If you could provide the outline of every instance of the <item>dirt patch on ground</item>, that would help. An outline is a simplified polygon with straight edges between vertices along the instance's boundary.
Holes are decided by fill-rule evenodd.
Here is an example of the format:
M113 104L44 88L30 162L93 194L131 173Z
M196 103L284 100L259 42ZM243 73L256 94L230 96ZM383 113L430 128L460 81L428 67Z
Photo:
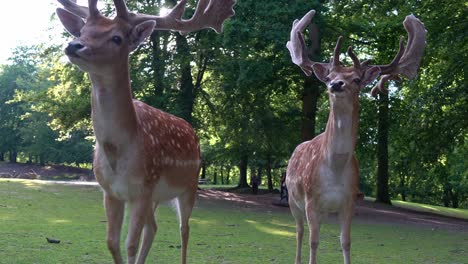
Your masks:
M55 179L62 180L82 180L84 181L93 180L94 178L92 171L88 169L79 168L75 167L60 165L50 165L42 166L35 164L13 163L0 163L0 178L13 178L32 179L55 180Z
M456 232L461 232L468 233L468 221L466 220L449 217L428 213L424 213L375 203L367 201L361 201L357 204L355 216L353 220L357 223L366 223L390 225L406 225L414 227L426 228L434 230L438 229ZM279 200L279 194L264 194L260 195L242 194L228 192L215 190L199 190L198 197L198 207L211 206L235 209L240 211L244 210L256 212L275 211L290 214L289 208L277 205ZM337 222L336 215L330 215L326 221Z

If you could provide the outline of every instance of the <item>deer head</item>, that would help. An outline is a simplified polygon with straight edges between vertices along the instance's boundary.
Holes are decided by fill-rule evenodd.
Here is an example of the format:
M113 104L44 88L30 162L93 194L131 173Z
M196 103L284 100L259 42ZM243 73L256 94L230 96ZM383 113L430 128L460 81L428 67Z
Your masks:
M217 32L222 31L223 21L234 15L233 6L236 0L202 0L198 2L197 8L192 18L186 20L182 19L185 9L186 0L180 1L167 16L156 16L132 13L128 11L124 0L114 0L117 16L112 19L104 17L97 8L97 0L88 0L89 7L79 6L76 1L64 0L58 0L66 9L58 8L56 12L60 20L69 33L76 38L69 43L65 51L71 62L77 65L83 70L89 72L101 72L108 67L112 67L119 58L124 58L149 36L153 30L175 30L184 34L205 28L212 28ZM123 64L128 63L125 58Z
M331 61L327 63L312 62L307 56L307 50L302 32L309 24L315 14L315 10L311 10L300 20L295 20L291 31L290 40L286 45L290 52L293 63L297 64L304 72L309 77L313 72L318 79L327 85L328 91L336 97L346 97L347 94L358 94L361 89L374 81L377 77L382 76L377 85L372 89L371 93L375 96L378 90L385 92L387 91L384 85L388 80L394 79L398 79L400 74L408 78L412 78L415 76L420 63L425 45L426 31L422 22L413 15L407 16L403 23L408 34L407 46L405 48L403 39L400 39L400 47L398 52L391 63L387 65L371 65L369 59L361 63L350 46L347 51L353 62L353 67L345 67L339 60L339 56L342 43L342 37L338 38Z

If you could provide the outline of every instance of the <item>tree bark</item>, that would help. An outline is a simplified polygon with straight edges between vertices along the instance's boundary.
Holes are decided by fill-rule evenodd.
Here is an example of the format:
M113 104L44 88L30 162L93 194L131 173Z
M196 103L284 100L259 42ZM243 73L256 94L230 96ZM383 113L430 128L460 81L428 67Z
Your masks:
M225 184L230 184L230 174L231 168L229 165L227 168L226 175L226 179Z
M216 185L217 185L218 168L215 166L213 167L215 167L214 169L213 182L214 180L213 184Z
M201 175L201 179L206 179L206 166L207 166L205 161L202 161L202 168Z
M267 159L266 168L267 181L269 193L273 191L273 186L271 170L271 155L268 155Z
M306 141L312 139L315 135L316 116L317 110L317 102L320 96L321 92L320 85L321 87L321 82L316 79L315 76L310 76L308 77L304 75L303 88L301 99L302 101L302 124L301 129L302 141ZM309 37L311 42L308 51L309 57L314 61L320 61L320 38L319 29L316 24L311 24L309 27Z
M9 162L12 163L17 163L17 152L16 150L12 150L10 151L9 152Z
M406 201L406 189L405 176L403 175L401 175L400 180L400 192L402 200L402 201Z
M388 111L389 99L388 94L383 94L379 94L378 105L379 112L378 115L378 130L377 139L378 143L377 150L378 167L377 172L377 193L376 202L380 203L391 204L389 192L389 188L388 153L388 134L389 130L388 117Z
M243 155L241 158L239 166L240 173L239 178L239 182L238 186L239 188L250 187L247 181L247 173L248 161L248 157L247 155Z
M190 62L190 49L186 37L179 34L176 34L176 39L177 55L179 59L181 68L180 85L180 95L179 99L180 113L180 117L184 119L192 125L192 116L193 108L195 100L194 95L194 85L192 81L192 74Z
M222 165L220 168L220 172L221 184L223 185L225 184L224 177L224 168Z

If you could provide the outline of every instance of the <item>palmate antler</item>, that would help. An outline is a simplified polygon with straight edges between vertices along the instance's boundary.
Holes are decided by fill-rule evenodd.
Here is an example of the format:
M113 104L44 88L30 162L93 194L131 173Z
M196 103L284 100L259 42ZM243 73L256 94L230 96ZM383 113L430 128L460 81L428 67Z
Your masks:
M167 16L156 16L144 14L140 14L129 12L124 0L114 0L117 16L118 17L127 21L131 24L135 25L148 20L152 20L156 21L155 30L171 30L178 31L182 34L184 34L206 28L212 28L218 33L221 33L224 21L235 14L233 7L235 4L236 0L200 0L192 17L186 20L181 18L185 11L185 7L187 0L181 0L171 11ZM99 15L99 11L97 11L97 0L88 0L89 7L80 6L76 4L76 0L58 0L64 7L68 11L76 15L85 19Z
M404 48L403 39L400 40L400 49L392 62L387 65L379 65L382 74L381 78L375 87L372 88L371 93L374 97L379 90L384 93L388 92L384 85L390 80L399 80L401 75L409 79L411 79L415 77L420 64L426 43L426 36L427 32L422 22L413 15L407 15L403 23L404 27L408 34L407 46Z
M339 58L340 51L342 44L342 36L339 37L335 46L332 59L329 63L323 63L312 61L308 58L307 49L304 38L303 33L302 33L305 29L310 23L315 14L315 10L311 10L300 20L295 19L290 35L290 41L288 41L286 45L290 53L293 62L300 67L307 76L310 76L313 72L313 65L320 64L326 67L330 70L341 66ZM352 54L353 61L355 62L355 66L360 65L358 60L356 56ZM356 64L355 58L358 63ZM367 65L367 62L363 63Z
M398 80L400 75L410 79L415 77L421 60L426 42L426 31L422 22L413 15L408 15L403 23L405 28L408 33L408 43L405 49L403 38L400 40L399 49L397 54L390 64L384 65L370 65L370 59L361 63L350 46L347 52L353 62L353 67L363 72L372 67L379 67L381 78L375 87L370 91L374 96L379 91L386 92L385 83L390 80ZM307 55L307 48L305 44L304 37L302 33L309 24L315 14L315 10L311 10L300 20L295 20L291 31L290 40L286 45L289 50L293 62L301 68L308 77L313 73L313 65L317 64L321 64L325 66L330 70L341 66L339 59L339 54L341 46L342 38L339 38L335 47L333 57L329 63L322 63L311 61Z

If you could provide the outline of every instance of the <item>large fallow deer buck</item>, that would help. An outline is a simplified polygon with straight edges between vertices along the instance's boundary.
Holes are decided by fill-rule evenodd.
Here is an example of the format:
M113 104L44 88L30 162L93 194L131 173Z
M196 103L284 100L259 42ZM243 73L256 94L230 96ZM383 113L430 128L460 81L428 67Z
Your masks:
M416 74L424 50L426 31L423 24L413 15L407 16L403 24L408 34L408 41L406 49L401 38L399 52L390 64L372 66L368 60L361 63L350 47L347 52L353 62L353 67L346 67L342 65L339 58L343 38L339 38L330 63L320 63L311 61L307 56L307 50L302 32L309 24L316 11L311 10L300 20L294 21L289 42L287 44L293 62L299 66L309 76L313 72L318 79L326 84L329 96L330 110L328 121L324 132L313 139L297 146L289 161L286 182L289 193L289 201L290 209L295 219L297 235L297 246L295 264L301 263L301 256L302 240L304 232L304 219L306 219L309 228L310 264L316 263L316 254L319 241L319 231L321 218L329 212L338 212L341 231L340 241L345 264L350 264L350 235L351 223L355 205L358 195L359 174L358 165L354 152L357 140L358 126L358 99L361 89L375 80L381 74L381 79L371 93L376 94L378 89L385 90L384 83L390 79L396 79L400 74L408 78L413 78Z
M116 11L116 17L112 19L104 17L97 8L97 0L89 0L87 7L77 5L75 1L59 0L65 9L58 8L56 12L64 27L76 38L67 45L65 52L70 61L89 74L92 84L92 121L96 139L96 145L94 159L94 173L104 192L104 204L107 217L107 243L115 263L123 263L120 248L120 239L125 203L129 205L129 227L126 241L127 255L127 263L144 263L157 229L154 212L160 202L175 199L180 224L181 242L181 263L186 263L186 255L189 236L189 219L195 201L200 163L200 151L198 139L192 127L185 121L132 98L129 73L129 54L155 30L174 30L185 33L205 28L213 28L217 33L221 31L224 20L234 15L233 7L236 0L200 0L193 16L189 20L182 19L185 9L186 0L180 1L167 16L158 16L130 13L123 0L114 0Z

